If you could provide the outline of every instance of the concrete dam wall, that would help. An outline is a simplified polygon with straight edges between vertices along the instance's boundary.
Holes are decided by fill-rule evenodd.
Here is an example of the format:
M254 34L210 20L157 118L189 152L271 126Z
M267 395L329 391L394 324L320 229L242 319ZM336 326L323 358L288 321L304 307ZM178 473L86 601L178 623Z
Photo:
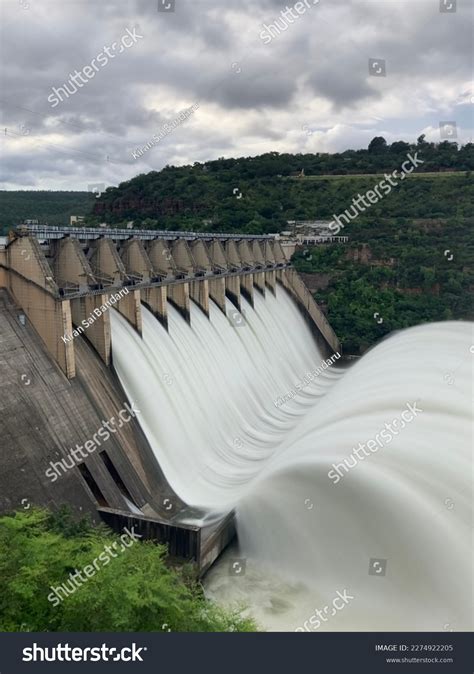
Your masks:
M277 281L290 292L303 312L323 353L335 352L340 346L326 319L276 243L270 239L209 236L205 239L187 232L170 240L170 233L149 232L149 238L128 232L121 238L120 233L89 230L70 237L53 227L38 233L29 232L13 237L6 249L0 251L0 366L2 389L0 405L0 512L40 505L55 508L68 503L78 515L87 513L118 530L130 525L147 538L169 545L170 556L194 562L202 575L236 533L232 512L203 527L201 510L187 506L170 487L141 428L133 401L128 400L114 370L109 311L100 311L112 296L120 295L114 306L140 335L142 330L141 307L143 302L166 327L168 302L190 321L190 300L208 316L211 299L225 312L226 297L240 311L241 295L253 304L253 293L274 292ZM77 330L88 315L96 318L86 330Z

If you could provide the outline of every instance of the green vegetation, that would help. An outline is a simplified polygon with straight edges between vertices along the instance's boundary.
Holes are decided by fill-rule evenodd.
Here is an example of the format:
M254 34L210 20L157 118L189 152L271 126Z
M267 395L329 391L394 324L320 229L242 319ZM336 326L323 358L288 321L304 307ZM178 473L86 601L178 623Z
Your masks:
M430 221L382 220L368 223L355 219L343 232L350 236L350 245L319 246L298 251L294 257L294 265L301 273L329 274L329 285L316 291L315 299L326 308L328 319L341 340L345 353L360 353L391 331L422 323L455 319L474 320L474 230L471 223L453 218L446 222Z
M293 176L286 178L289 180L317 181L322 179L341 180L347 180L348 177L365 177L369 174L335 174L330 175L326 174L327 175L315 175ZM414 178L421 179L445 177L465 175L466 171L460 171L448 170L450 171L427 172L407 174L406 178ZM380 180L384 178L384 173L375 173L369 175L373 179Z
M417 155L424 163L389 193L348 224L340 233L350 237L349 247L326 247L313 251L311 261L301 253L294 258L298 270L316 274L327 271L331 282L317 291L317 300L326 306L329 320L343 340L345 351L359 353L389 331L427 321L454 319L473 320L474 188L474 143L459 146L452 142L427 143L422 135L415 144L398 141L388 145L382 137L373 138L367 150L354 150L333 154L281 154L274 152L255 157L224 159L180 167L167 166L162 171L139 175L115 188L109 188L97 199L89 193L3 192L0 223L16 223L27 217L49 220L49 224L65 224L71 213L88 214L87 224L94 225L104 221L113 226L122 226L131 219L137 227L180 230L241 232L252 234L273 233L285 230L291 220L330 220L350 207L353 198L374 188L384 175L400 169L408 154ZM353 253L356 249L370 252L370 259L355 259ZM455 256L450 261L443 253L449 249ZM384 319L381 324L372 316L377 312ZM305 177L294 177L303 170Z
M37 219L43 224L62 226L69 225L71 215L87 215L91 213L94 206L95 196L89 192L59 191L0 191L0 231L5 233L12 227L19 225L26 219Z
M353 197L370 189L380 180L380 174L400 170L409 152L416 153L423 162L417 169L417 175L426 175L423 180L415 179L415 174L400 184L383 200L370 209L371 218L388 217L423 218L474 217L473 181L470 173L474 168L474 144L468 144L459 149L456 143L444 142L439 144L427 143L421 136L415 146L399 140L388 147L382 139L374 139L367 150L351 150L336 154L281 154L274 152L255 157L224 159L180 167L167 166L162 171L139 175L115 188L108 188L96 202L91 224L104 221L115 225L134 219L136 225L151 228L182 230L243 232L255 234L277 232L285 229L288 220L321 219L330 218L348 208ZM288 179L292 174L303 169L306 177ZM346 173L345 179L332 177Z
M274 152L255 157L223 159L179 167L167 166L162 170L139 175L115 188L108 188L98 199L88 192L0 192L0 226L7 228L29 218L52 224L68 224L70 214L88 215L87 224L94 225L103 222L119 226L133 219L136 226L159 229L242 232L255 234L277 232L285 229L288 220L319 219L330 218L348 208L353 197L370 189L380 180L382 175L400 169L409 152L416 153L423 162L412 175L369 211L372 218L388 217L423 218L474 217L473 183L471 173L474 168L474 144L470 143L462 147L447 141L438 144L427 143L421 135L416 144L397 141L388 146L381 136L374 139L367 150L353 150L332 154L281 154ZM291 178L293 173L305 171L305 178Z
M373 188L378 181L375 177L348 177L342 180L328 178L315 181L263 178L245 182L238 179L223 182L224 174L219 174L213 178L202 176L193 183L193 176L175 175L176 169L170 169L167 183L164 169L157 179L158 186L153 184L150 175L142 177L141 194L165 194L163 200L133 196L137 185L131 180L132 186L118 188L123 196L117 197L115 192L108 190L95 208L104 209L95 221L107 220L113 225L134 219L136 225L151 228L182 230L239 232L252 234L271 233L286 230L288 220L329 219L347 209L356 195ZM373 221L380 217L429 218L446 218L456 216L474 218L474 183L469 173L456 176L443 176L421 180L410 179L403 182L381 201L371 207L370 214ZM239 200L233 195L233 185L237 185L244 196ZM195 192L197 196L191 196L191 184ZM145 217L149 213L154 217Z
M65 583L71 574L92 564L104 551L106 545L121 544L119 538L104 526L94 526L85 520L75 523L66 510L53 514L40 510L9 514L0 518L0 576L2 580L2 591L0 595L0 631L158 631L167 630L188 632L255 631L256 627L252 621L241 617L237 611L225 611L205 599L200 585L193 580L189 571L173 571L165 563L166 548L147 542L137 542L112 559L57 606L47 600L52 588Z

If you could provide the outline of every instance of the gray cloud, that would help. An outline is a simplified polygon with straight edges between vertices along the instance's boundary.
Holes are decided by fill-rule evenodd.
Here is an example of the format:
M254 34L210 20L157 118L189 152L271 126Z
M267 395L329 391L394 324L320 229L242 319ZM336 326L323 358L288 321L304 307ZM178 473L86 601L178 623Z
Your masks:
M281 152L328 151L364 146L373 134L410 140L425 129L435 135L440 119L459 119L461 143L472 138L472 116L464 112L472 92L472 13L468 1L459 0L456 14L440 14L438 0L389 2L374 0L320 0L266 45L259 36L263 25L276 22L285 6L294 6L283 0L177 0L175 13L157 12L157 0L46 1L29 3L27 11L17 2L3 2L1 31L2 57L0 102L3 150L0 177L5 188L84 189L90 181L116 184L146 170L158 170L166 164L202 161L220 156L241 156L276 150ZM75 70L80 70L134 25L143 38L112 60L72 96L53 109L47 99L53 88L61 86ZM166 122L197 101L200 107L190 119L136 162L130 151L149 140ZM368 58L386 59L387 77L374 78L368 74ZM301 128L318 130L309 137Z

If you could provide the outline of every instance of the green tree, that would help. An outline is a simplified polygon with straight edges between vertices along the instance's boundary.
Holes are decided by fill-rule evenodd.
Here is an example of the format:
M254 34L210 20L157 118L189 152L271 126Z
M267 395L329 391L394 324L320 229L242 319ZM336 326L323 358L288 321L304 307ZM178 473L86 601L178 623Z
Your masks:
M384 137L378 136L380 137L374 137L369 144L368 149L369 153L377 153L383 151L387 149L387 143Z
M52 589L68 581L69 575L88 566L92 568L106 548L118 550L122 544L119 537L107 530L104 526L96 527L86 522L76 523L63 512L56 516L42 510L33 510L0 517L0 576L2 580L2 591L0 595L0 631L161 631L166 624L173 631L252 631L257 628L251 620L242 618L237 610L226 611L206 600L199 584L192 580L189 573L172 570L165 562L166 549L151 542L136 542L110 558L110 562L103 565L71 594L57 605L51 598Z

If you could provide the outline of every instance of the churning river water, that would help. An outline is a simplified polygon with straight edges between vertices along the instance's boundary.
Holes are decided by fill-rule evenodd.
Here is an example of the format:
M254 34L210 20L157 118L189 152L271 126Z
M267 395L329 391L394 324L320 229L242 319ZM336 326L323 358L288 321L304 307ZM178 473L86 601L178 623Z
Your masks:
M211 302L210 320L192 303L191 326L170 306L168 333L143 306L143 340L116 311L112 312L113 363L129 398L138 404L140 423L170 484L186 503L206 508L210 516L236 509L239 542L225 552L204 579L207 596L224 605L239 603L264 629L280 631L399 630L472 630L472 439L474 338L472 324L463 322L428 324L402 331L384 340L348 368L336 361L328 368L291 296L278 286L276 296L255 294L254 308L243 299L244 320L233 320L232 304L228 304L229 319Z

